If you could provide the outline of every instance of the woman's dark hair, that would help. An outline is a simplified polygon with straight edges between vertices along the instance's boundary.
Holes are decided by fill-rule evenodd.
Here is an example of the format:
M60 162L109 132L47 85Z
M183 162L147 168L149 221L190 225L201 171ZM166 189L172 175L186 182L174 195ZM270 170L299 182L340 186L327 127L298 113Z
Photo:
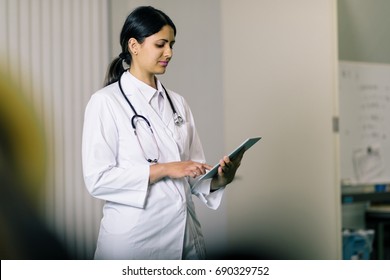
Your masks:
M135 39L142 44L146 37L148 37L160 31L165 25L169 25L174 30L174 34L176 37L176 27L170 18L163 12L150 6L141 6L132 11L127 18L123 26L120 36L120 44L122 49L122 53L118 57L113 60L109 66L104 83L105 86L113 83L117 81L122 73L126 70L123 65L123 62L131 66L131 55L128 49L128 42L131 37Z

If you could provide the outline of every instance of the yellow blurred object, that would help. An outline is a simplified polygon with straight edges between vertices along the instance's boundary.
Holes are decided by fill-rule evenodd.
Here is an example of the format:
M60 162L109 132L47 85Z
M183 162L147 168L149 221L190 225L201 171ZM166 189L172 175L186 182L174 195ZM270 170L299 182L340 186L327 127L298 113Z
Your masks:
M42 128L31 105L23 94L20 88L13 83L11 78L5 73L0 70L0 141L1 145L0 150L0 165L2 169L8 170L8 176L13 174L23 187L26 195L32 200L34 204L38 203L43 194L43 190L45 179L46 162L45 143Z
M70 258L55 234L49 230L42 214L43 204L44 199L46 162L45 143L42 129L31 104L27 100L20 88L13 83L11 78L0 70L0 259L65 259Z

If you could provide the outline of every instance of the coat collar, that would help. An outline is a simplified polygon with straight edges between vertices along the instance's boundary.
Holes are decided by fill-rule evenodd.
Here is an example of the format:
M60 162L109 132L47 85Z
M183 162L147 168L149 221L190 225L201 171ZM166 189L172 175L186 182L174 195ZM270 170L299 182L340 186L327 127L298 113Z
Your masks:
M122 86L125 94L129 99L132 103L136 99L143 104L141 108L136 108L138 114L144 114L147 112L142 112L146 109L149 116L155 122L160 123L160 125L169 126L172 130L173 116L173 112L160 81L157 78L157 90L134 77L129 71L126 71L121 78ZM150 101L157 92L163 96L164 103L164 107L163 112L161 116L158 115L150 105ZM134 103L133 105L135 107L137 106ZM144 107L146 105L147 109Z
M127 84L128 85L132 84L132 90L129 92L125 92L126 95L132 95L140 93L140 95L141 95L145 98L146 102L150 104L151 99L153 98L155 94L161 94L164 99L165 99L165 95L161 83L158 79L156 79L157 89L156 91L156 89L141 81L134 76L128 71L126 71L123 76L124 76L123 83L125 84L125 88L128 88Z

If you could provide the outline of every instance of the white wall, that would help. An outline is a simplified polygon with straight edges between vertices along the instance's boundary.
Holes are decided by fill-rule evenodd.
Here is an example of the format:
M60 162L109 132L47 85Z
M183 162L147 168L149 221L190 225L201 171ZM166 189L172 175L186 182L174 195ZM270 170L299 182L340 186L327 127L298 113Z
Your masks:
M288 1L280 0L243 0L239 1L221 1L222 16L224 88L226 145L233 148L244 137L251 135L264 136L260 144L247 154L239 174L241 178L232 185L228 193L228 222L229 242L235 245L239 254L276 258L313 259L336 259L341 257L340 196L338 172L337 137L332 131L332 116L337 114L337 66L336 15L335 1L305 0Z

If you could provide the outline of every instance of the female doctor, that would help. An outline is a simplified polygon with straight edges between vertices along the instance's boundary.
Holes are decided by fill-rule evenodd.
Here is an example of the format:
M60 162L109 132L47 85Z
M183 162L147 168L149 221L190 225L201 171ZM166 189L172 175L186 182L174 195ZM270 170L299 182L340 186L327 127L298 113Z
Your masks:
M233 179L242 159L243 153L233 160L225 156L220 162L218 173L215 177L195 184L197 177L205 173L211 166L205 163L205 156L196 130L192 113L183 97L172 91L167 91L155 75L164 74L172 56L172 49L175 42L176 27L169 17L161 11L149 6L136 8L127 18L120 34L122 53L110 64L104 87L92 95L86 107L83 134L82 150L83 170L86 186L91 195L105 201L95 255L95 259L205 259L205 245L192 199L193 193L210 208L215 209L219 206L224 189Z

